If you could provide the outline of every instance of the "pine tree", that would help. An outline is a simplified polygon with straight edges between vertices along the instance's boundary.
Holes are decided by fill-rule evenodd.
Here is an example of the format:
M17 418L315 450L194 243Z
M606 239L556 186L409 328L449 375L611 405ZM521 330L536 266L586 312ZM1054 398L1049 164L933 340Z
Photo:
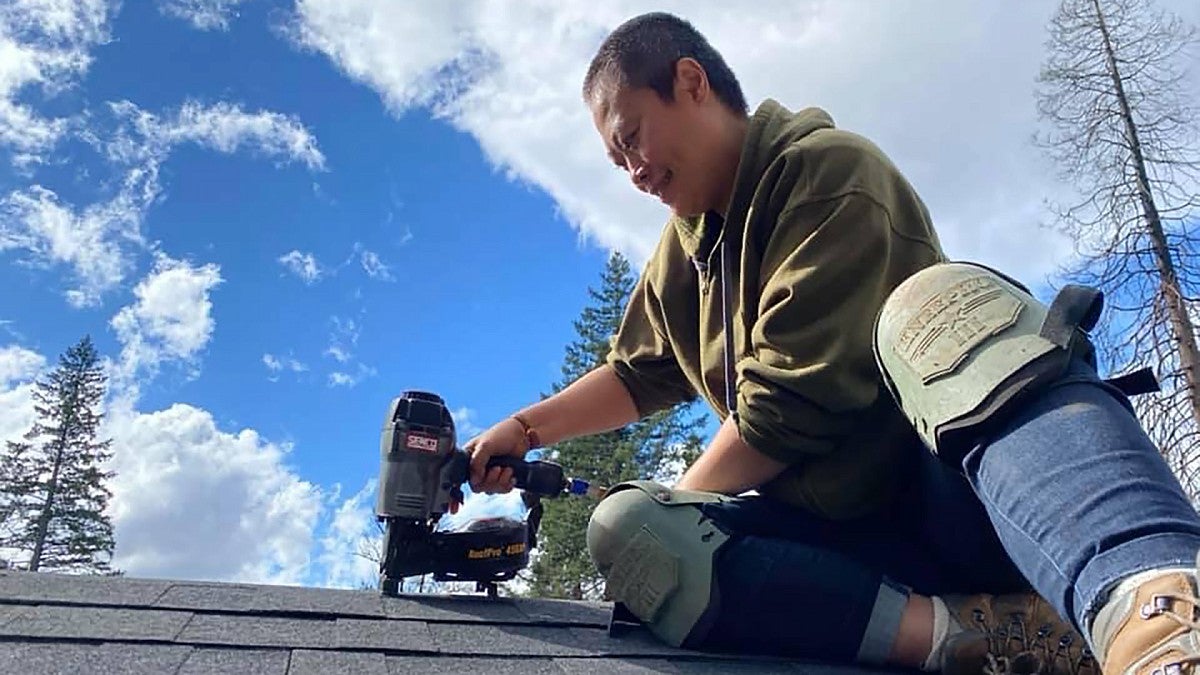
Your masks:
M30 571L44 570L114 574L110 562L115 545L112 525L105 511L111 493L105 483L115 474L100 469L111 457L111 439L98 440L98 428L103 416L97 411L105 396L106 382L98 354L88 335L61 355L58 366L34 386L36 420L21 442L8 442L0 460L0 525L0 550L17 557L15 564Z
M682 404L620 430L567 441L546 449L546 454L573 474L584 477L596 485L610 486L621 481L642 478L663 478L669 480L669 475L698 456L703 443L699 434L705 418L691 415L691 404ZM597 598L602 595L603 583L589 557L585 540L587 524L595 502L585 499L561 498L545 501L535 554L528 574L529 594L542 597ZM609 258L598 289L588 288L591 303L582 310L574 325L578 338L566 347L561 380L553 385L554 394L604 362L609 349L609 338L616 332L635 282L628 261L618 253Z

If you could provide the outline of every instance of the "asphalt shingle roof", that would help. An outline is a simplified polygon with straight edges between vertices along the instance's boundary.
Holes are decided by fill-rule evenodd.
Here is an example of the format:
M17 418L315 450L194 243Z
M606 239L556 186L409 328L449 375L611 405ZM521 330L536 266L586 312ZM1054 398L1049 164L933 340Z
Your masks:
M415 595L384 597L375 591L67 575L0 570L0 673L35 675L54 673L137 673L271 675L396 675L410 673L539 674L761 673L776 672L851 675L865 671L818 664L700 653L666 647L640 627L610 635L608 604L557 600Z

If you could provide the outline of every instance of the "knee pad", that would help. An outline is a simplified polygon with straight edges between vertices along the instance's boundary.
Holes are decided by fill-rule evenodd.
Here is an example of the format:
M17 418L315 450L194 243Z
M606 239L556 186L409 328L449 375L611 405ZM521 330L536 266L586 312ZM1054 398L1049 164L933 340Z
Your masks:
M996 430L1023 397L1060 379L1072 358L1081 357L1094 367L1094 350L1087 334L1099 317L1104 302L1100 291L1082 286L1066 286L1048 308L1037 300L1019 283L982 265L966 263L942 263L921 270L904 281L888 296L877 317L873 339L875 356L886 384L901 409L934 454L958 467L964 456Z
M650 481L632 481L615 485L592 513L586 536L588 549L594 564L606 580L609 595L640 620L658 638L673 646L685 646L703 639L713 619L719 600L714 573L714 558L729 536L700 512L699 504L729 499L714 493L674 490Z

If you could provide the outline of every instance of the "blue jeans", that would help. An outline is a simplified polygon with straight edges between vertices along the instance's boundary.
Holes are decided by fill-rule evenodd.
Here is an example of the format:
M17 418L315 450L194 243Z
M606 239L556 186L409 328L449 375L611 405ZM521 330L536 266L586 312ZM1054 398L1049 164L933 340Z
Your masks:
M1200 519L1134 416L1088 366L1078 362L1061 382L1035 397L988 446L974 449L959 468L942 463L918 443L913 443L907 485L889 507L872 516L849 522L831 522L766 498L754 496L702 507L703 512L734 535L718 555L717 568L720 610L700 648L838 660L882 661L891 645L909 589L924 595L1035 590L1078 626L1087 626L1115 580L1148 568L1194 565L1200 546Z
M1115 583L1130 574L1161 567L1195 567L1200 546L1200 518L1179 483L1118 392L1101 382L1090 367L1077 362L1063 381L1043 394L986 448L978 448L964 459L963 467L1006 548L1033 586L1065 617L1071 617L1081 628L1089 625Z

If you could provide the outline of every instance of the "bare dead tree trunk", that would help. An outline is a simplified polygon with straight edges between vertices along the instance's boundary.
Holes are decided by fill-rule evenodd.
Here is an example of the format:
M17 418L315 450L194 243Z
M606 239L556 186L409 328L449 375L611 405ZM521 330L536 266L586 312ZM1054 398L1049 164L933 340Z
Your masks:
M1103 41L1107 67L1119 107L1135 172L1137 193L1161 278L1162 294L1166 304L1173 336L1178 344L1180 367L1184 380L1193 420L1200 426L1200 387L1198 383L1200 360L1194 328L1183 301L1183 294L1157 206L1150 188L1145 159L1137 124L1134 119L1125 90L1113 44L1099 0L1092 0Z
M1059 210L1059 228L1076 243L1076 258L1062 268L1066 279L1099 287L1105 293L1108 308L1096 333L1102 366L1117 372L1145 365L1155 368L1164 391L1133 400L1139 418L1194 501L1200 502L1200 360L1195 327L1200 310L1200 145L1195 96L1183 73L1197 33L1174 17L1153 10L1151 0L1062 0L1049 28L1048 56L1039 77L1038 112L1051 129L1038 139L1058 165L1064 178L1078 188L1082 199Z

